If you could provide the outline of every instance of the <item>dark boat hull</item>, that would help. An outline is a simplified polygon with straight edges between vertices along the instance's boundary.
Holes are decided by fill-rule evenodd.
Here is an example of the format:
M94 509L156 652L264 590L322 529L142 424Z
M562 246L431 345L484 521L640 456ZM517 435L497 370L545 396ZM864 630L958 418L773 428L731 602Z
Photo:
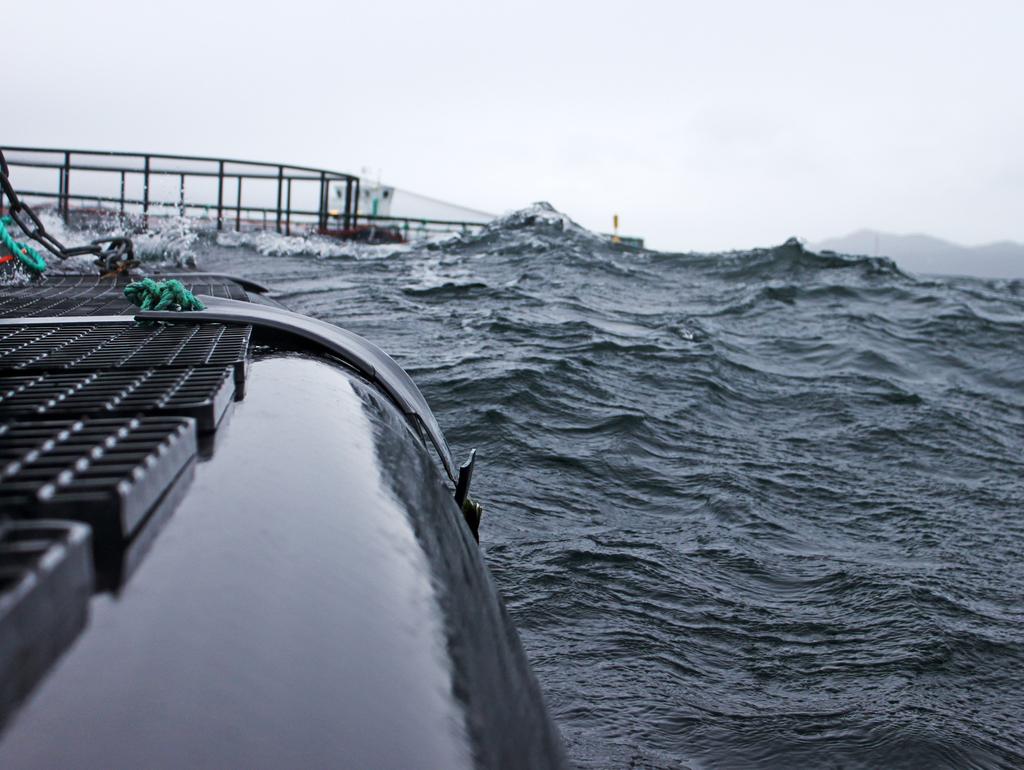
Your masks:
M561 740L548 717L538 686L440 466L415 427L387 393L348 367L306 352L289 351L275 335L275 346L248 364L244 397L226 411L203 460L188 463L143 525L131 564L119 564L118 590L93 597L83 633L9 721L0 744L0 767L21 767L563 767Z

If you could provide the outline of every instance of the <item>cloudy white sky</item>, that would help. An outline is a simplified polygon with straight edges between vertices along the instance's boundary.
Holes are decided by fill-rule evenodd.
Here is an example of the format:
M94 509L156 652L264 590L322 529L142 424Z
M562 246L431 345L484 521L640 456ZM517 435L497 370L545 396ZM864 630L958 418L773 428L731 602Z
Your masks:
M121 0L84 3L35 0L7 10L4 50L8 107L0 134L1 143L206 154L313 165L344 171L381 168L385 182L496 213L546 199L591 229L608 229L613 211L621 214L625 231L645 236L654 247L679 250L736 248L776 243L793 234L816 240L864 227L900 232L924 232L970 244L1005 239L1024 240L1024 2L871 2L738 2L556 2L315 2L311 0L149 3Z

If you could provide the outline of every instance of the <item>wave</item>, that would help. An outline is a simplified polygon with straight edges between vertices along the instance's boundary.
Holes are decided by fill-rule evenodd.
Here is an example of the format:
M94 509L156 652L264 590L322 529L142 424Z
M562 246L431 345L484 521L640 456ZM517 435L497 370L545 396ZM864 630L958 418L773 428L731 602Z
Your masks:
M817 253L809 250L796 238L792 238L775 247L707 254L663 255L659 258L664 261L684 261L689 268L705 269L735 280L752 281L776 278L813 277L827 271L850 271L861 277L913 280L896 266L895 262L888 258L840 254L828 251Z
M798 242L719 254L671 254L615 247L545 203L506 214L477 233L403 245L375 246L271 233L211 234L204 222L168 222L141 242L148 261L197 259L202 269L238 272L269 285L289 306L350 328L387 349L420 384L455 450L480 449L474 493L484 501L483 548L577 764L582 767L1017 766L1024 762L1021 690L1014 677L1024 659L1024 574L1019 556L1024 546L1024 282L905 275L888 259L811 252ZM107 234L97 229L63 231L69 244Z

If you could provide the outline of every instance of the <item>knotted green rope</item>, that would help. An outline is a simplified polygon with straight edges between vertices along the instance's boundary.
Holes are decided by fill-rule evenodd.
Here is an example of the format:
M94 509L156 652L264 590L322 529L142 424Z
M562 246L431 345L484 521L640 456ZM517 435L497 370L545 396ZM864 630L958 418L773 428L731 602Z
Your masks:
M146 278L140 281L127 285L124 290L124 294L129 301L138 306L143 310L154 310L190 311L206 309L201 301L178 280L174 279L159 282Z
M45 260L36 249L29 245L15 240L7 229L14 224L14 220L9 216L2 216L0 220L0 241L12 255L22 262L29 270L40 274L48 267Z

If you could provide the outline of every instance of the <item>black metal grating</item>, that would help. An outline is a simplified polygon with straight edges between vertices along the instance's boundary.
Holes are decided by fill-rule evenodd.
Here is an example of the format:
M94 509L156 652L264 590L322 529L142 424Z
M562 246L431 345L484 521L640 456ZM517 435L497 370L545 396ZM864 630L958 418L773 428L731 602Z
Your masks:
M252 326L196 321L168 324L133 321L137 309L124 298L125 276L54 275L25 287L0 287L0 726L84 627L92 590L118 590L140 561L189 488L198 452L197 432L209 446L233 398L242 397ZM227 278L177 276L195 293L248 301L245 289Z
M59 373L40 373L0 377L0 419L37 419L57 416L72 417L151 414L184 416L196 419L199 431L206 433L213 431L234 396L232 369L225 367L179 368L134 370L125 369Z
M72 522L54 521L0 522L0 724L4 721L18 703L74 639L85 625L94 579L90 554L90 533L87 527Z
M252 326L230 325L215 323L180 324L127 323L79 323L64 325L32 325L0 327L0 373L42 370L46 371L83 369L87 370L195 366L233 366L235 371L236 387L240 392L244 384L245 364Z
M42 282L26 286L4 287L0 291L0 318L35 318L65 316L133 315L139 310L124 297L123 289L131 281L123 276L105 277L78 275L55 275ZM186 275L178 275L179 279L194 293L244 301L248 301L248 295L242 287L230 280L203 277L192 280Z
M197 452L195 421L185 417L142 417L8 423L0 426L0 509L15 517L69 518L90 524L99 545L120 545L135 531L156 502Z

